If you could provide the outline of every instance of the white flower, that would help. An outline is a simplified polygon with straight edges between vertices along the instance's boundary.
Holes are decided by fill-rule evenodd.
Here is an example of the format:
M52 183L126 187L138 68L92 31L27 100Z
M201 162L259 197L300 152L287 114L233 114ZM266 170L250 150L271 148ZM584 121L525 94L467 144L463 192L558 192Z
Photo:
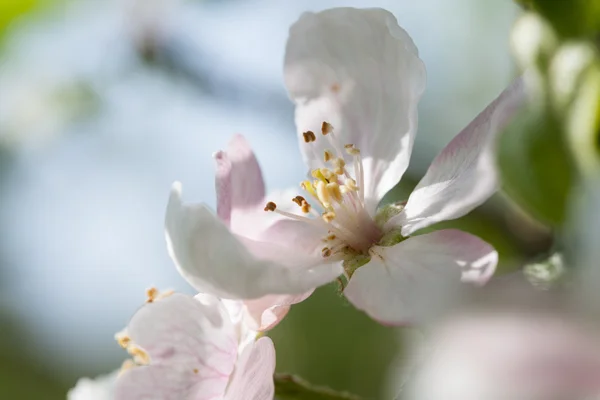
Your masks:
M271 340L266 337L255 340L257 334L244 326L242 318L242 307L236 302L226 302L209 295L200 295L195 298L181 294L172 294L145 305L133 316L124 334L119 337L119 341L133 357L136 365L123 371L116 383L115 400L169 400L192 399L231 400L272 400L274 392L273 376L275 365L275 351Z
M354 305L382 323L405 324L419 319L435 303L440 303L462 281L483 284L494 272L498 255L490 245L469 234L456 230L443 230L412 237L420 228L465 215L492 195L498 187L492 149L497 134L523 98L519 79L450 142L435 160L406 202L377 208L385 194L397 184L407 168L417 128L417 105L425 86L425 70L412 40L387 10L339 8L302 16L291 28L285 56L285 83L296 106L296 120L302 153L311 171L309 179L301 183L303 194L266 196L260 168L244 138L236 137L227 151L217 153L218 219L205 206L182 204L180 184L174 186L167 211L166 228L170 252L180 272L196 289L226 298L255 299L253 316L260 327L263 314L304 299L316 287L336 279L342 272L348 281L344 294Z

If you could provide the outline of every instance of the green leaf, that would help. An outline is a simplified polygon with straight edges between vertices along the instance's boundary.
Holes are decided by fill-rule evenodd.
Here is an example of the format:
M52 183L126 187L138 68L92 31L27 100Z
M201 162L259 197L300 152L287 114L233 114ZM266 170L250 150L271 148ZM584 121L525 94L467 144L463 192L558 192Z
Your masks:
M555 114L547 107L537 105L524 110L515 120L501 138L499 145L498 162L500 166L505 192L533 216L552 226L561 226L564 221L568 197L571 189L574 173L573 164L565 138L561 122L557 120Z
M345 392L337 392L327 388L314 386L296 376L288 374L276 374L274 378L275 382L275 399L278 400L360 400L360 398Z

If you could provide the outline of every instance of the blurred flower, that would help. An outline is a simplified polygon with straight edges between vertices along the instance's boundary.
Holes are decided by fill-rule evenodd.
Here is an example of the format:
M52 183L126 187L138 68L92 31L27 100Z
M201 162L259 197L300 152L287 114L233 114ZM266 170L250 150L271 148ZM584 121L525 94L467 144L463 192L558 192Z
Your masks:
M296 105L296 119L302 151L314 179L301 184L310 200L291 194L276 194L266 198L261 172L251 151L243 139L235 138L228 151L217 153L218 214L224 225L204 206L182 204L180 184L174 186L167 211L166 228L170 252L181 273L197 290L228 298L254 299L269 294L290 294L295 296L270 296L259 301L262 310L303 300L316 286L333 281L343 270L349 282L344 293L353 304L381 323L403 324L415 321L462 280L482 284L494 273L498 255L491 246L470 234L455 230L444 230L409 238L414 233L437 222L462 216L487 199L498 188L491 149L496 135L523 97L521 85L518 80L487 108L440 153L407 201L377 208L384 195L397 184L408 165L417 125L417 104L425 86L425 71L412 41L389 12L382 10L333 9L317 14L305 14L291 29L286 51L285 74L287 87ZM279 200L282 196L291 205L296 204L309 218L292 213ZM260 215L263 211L274 211L275 217ZM318 205L322 212L317 212L309 201Z
M182 399L202 397L226 400L271 400L274 392L273 376L275 365L275 354L272 341L265 337L255 340L257 334L245 326L241 317L241 308L238 302L226 302L209 295L188 296L181 294L173 294L160 298L153 298L134 315L125 332L118 337L120 344L127 348L133 359L117 381L115 398L129 400L153 398L158 399L174 398Z
M114 400L114 388L118 373L118 371L113 372L113 373L93 379L85 378L80 379L74 388L70 390L67 396L67 400Z
M529 285L524 292L515 290L513 284L501 287L499 297L494 294L478 301L479 307L464 309L434 327L428 342L405 393L412 400L430 400L442 398L450 400L499 400L503 399L524 400L586 399L600 394L600 344L597 327L589 324L561 301L569 298L558 297L559 292L538 291Z

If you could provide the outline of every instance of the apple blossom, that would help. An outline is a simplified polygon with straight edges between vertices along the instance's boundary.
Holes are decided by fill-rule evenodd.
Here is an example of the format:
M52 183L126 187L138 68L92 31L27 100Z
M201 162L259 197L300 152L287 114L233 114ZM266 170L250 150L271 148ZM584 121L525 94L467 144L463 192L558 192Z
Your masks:
M145 305L134 315L125 331L118 335L118 341L134 357L118 378L115 390L115 400L134 400L138 399L177 400L183 399L206 400L272 400L274 393L273 375L275 366L275 354L272 342L267 336L256 340L256 332L249 329L243 322L243 309L238 302L227 302L212 296L203 294L193 297L181 294L171 294L152 301Z
M387 10L341 8L303 15L291 28L285 56L285 83L296 108L295 118L300 140L300 148L311 174L300 185L303 192L265 194L261 171L249 147L241 136L235 137L226 151L217 153L217 217L203 205L182 203L180 183L173 186L166 217L166 232L170 253L182 275L198 290L225 298L244 299L258 326L273 326L293 303L303 300L314 288L344 275L347 283L343 292L349 301L375 319L386 324L405 324L420 319L434 303L440 303L464 281L483 285L494 272L498 255L489 244L470 234L449 228L413 237L416 232L438 222L463 216L490 197L498 187L492 149L496 136L521 102L524 93L520 79L513 83L442 150L406 202L381 205L383 196L398 183L407 168L417 128L417 105L425 87L425 69L412 40ZM262 320L266 312L271 315L266 323Z

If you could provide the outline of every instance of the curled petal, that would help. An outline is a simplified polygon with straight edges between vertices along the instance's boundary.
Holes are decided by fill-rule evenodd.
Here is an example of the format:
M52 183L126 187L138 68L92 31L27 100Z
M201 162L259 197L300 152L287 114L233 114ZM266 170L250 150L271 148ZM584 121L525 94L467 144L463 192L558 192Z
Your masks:
M312 290L300 295L269 295L253 300L248 300L244 302L248 315L249 319L246 323L253 329L259 331L265 331L271 329L281 321L289 311L291 305L298 303L303 301L311 295Z
M166 236L170 254L181 274L199 291L225 298L254 299L270 294L301 294L331 281L341 273L341 266L314 264L314 259L277 245L238 238L204 206L199 204L191 205L183 204L181 200L181 187L176 183L173 188L167 209L166 222ZM253 254L263 254L266 258L260 259Z
M190 398L203 399L221 398L224 393L234 369L238 354L238 344L233 324L229 321L227 312L220 302L203 303L191 297L180 294L174 294L161 300L144 305L132 318L127 329L133 343L147 353L148 365L135 367L124 372L117 382L116 393L116 400L154 399L161 400Z
M267 337L263 337L247 347L241 355L236 366L236 370L233 377L224 400L272 400L274 395L274 385L273 376L275 368L275 350L272 341Z
M442 230L409 238L392 247L373 247L371 261L354 272L344 293L351 303L379 322L391 325L404 325L420 322L452 298L461 281L482 283L491 276L497 263L497 253L490 245L476 237L458 230Z
M217 214L228 226L232 217L237 213L243 213L247 210L256 208L262 204L265 194L265 188L260 167L250 146L242 135L235 135L229 143L227 152L221 151L217 152L214 156L217 166L215 184L217 196Z
M402 213L388 222L389 225L402 225L402 235L408 236L418 230L438 222L457 218L466 214L489 198L498 189L498 178L495 163L494 150L497 136L510 120L525 98L522 79L518 79L506 89L444 148L434 160L425 175L411 194Z
M284 75L288 91L296 106L296 123L304 159L313 167L325 148L331 148L325 137L319 137L316 142L306 143L301 139L304 131L320 132L323 121L332 123L335 135L342 144L352 143L361 150L364 168L364 188L369 209L373 211L379 201L400 179L407 168L417 128L417 104L424 90L426 79L425 69L411 38L398 24L394 16L387 11L380 9L337 8L317 13L305 13L291 28L286 50Z

